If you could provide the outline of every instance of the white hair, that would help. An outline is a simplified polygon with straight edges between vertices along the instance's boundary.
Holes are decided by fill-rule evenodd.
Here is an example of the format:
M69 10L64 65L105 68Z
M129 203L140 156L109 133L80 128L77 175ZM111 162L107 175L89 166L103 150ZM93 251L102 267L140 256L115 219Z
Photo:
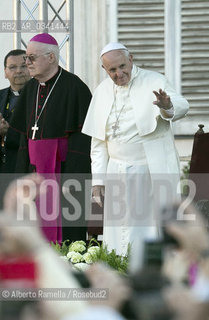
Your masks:
M49 53L50 52L54 53L57 63L58 62L59 64L59 55L60 51L59 50L59 46L50 44L46 44L46 47Z
M44 49L42 50L48 52L52 53L50 52L54 53L55 58L57 63L59 63L59 46L51 44L49 44L41 43L40 41L39 45L41 49Z

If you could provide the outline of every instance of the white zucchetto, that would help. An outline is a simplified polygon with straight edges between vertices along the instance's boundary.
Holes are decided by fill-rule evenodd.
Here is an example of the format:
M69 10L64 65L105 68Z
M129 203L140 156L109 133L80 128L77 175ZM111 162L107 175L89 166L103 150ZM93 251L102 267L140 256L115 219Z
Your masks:
M117 50L125 50L129 51L128 50L123 44L115 42L110 42L112 43L108 43L102 50L100 56L101 57L106 53L110 51Z

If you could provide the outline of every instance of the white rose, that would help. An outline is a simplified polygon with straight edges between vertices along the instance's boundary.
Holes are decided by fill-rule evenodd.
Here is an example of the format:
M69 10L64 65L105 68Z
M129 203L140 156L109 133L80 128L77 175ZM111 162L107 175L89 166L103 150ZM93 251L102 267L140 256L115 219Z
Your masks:
M91 254L88 252L84 254L83 257L84 261L88 264L89 264L93 263L92 254Z
M89 252L91 254L95 255L99 253L100 249L100 247L98 246L93 246L89 248L88 248L87 252Z
M70 251L72 252L68 252L67 257L69 259L73 258L71 257L77 252L74 251Z
M84 260L82 255L78 252L76 252L72 255L71 260L71 262L74 263L78 263Z
M88 269L89 265L86 263L84 263L80 262L82 263L77 263L73 265L73 268L78 271L85 271Z
M86 250L86 245L84 241L76 241L72 243L69 248L69 252L73 251L78 252L82 252Z

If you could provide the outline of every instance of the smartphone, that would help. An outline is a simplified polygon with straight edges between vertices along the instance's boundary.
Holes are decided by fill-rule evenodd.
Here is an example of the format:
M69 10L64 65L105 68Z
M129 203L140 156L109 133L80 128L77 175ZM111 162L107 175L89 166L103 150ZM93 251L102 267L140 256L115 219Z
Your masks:
M186 223L182 221L181 222L177 220L177 213L179 206L177 205L171 205L173 206L164 207L161 212L161 225L162 241L164 244L165 245L171 245L177 248L181 247L177 239L175 238L167 232L166 227L170 222L175 222L175 221L179 223Z
M150 266L161 267L163 261L164 251L164 243L161 241L145 241L144 246L144 250L143 265L146 266Z

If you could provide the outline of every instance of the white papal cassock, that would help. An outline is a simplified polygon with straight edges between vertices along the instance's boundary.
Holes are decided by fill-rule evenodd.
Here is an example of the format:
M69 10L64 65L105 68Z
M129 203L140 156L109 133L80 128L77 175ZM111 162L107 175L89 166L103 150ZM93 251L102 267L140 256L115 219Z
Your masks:
M175 93L164 76L158 73L141 69L133 65L131 80L127 86L116 86L110 78L103 81L98 87L94 93L82 132L92 136L91 154L92 162L93 185L105 184L105 196L104 219L103 241L108 245L108 249L116 249L118 254L125 254L129 242L132 246L133 250L137 241L157 237L158 218L156 214L162 204L175 198L177 192L176 187L179 180L179 163L170 126L170 120L174 121L184 116L188 109L188 103L183 97ZM155 98L153 90L158 91L161 87L170 97L173 105L172 109L166 112L153 105Z

